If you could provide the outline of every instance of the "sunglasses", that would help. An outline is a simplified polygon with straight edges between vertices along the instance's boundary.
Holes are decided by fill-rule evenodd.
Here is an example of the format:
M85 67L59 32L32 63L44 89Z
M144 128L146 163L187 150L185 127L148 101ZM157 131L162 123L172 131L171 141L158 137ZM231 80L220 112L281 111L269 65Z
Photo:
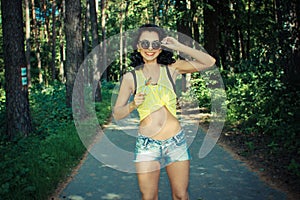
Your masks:
M149 49L150 45L150 42L147 40L141 40L143 41L139 41L139 43L143 49ZM161 42L157 40L156 40L151 43L152 49L156 50L161 48Z

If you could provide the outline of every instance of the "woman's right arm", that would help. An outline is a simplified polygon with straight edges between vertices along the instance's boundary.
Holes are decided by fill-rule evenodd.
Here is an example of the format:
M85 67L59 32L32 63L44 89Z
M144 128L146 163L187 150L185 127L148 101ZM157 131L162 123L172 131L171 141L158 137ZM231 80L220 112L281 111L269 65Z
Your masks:
M123 119L127 116L135 109L144 101L144 94L139 93L135 95L134 100L128 104L128 100L130 96L133 92L135 90L134 85L133 75L130 73L126 73L123 77L118 96L115 105L113 109L113 117L117 120Z

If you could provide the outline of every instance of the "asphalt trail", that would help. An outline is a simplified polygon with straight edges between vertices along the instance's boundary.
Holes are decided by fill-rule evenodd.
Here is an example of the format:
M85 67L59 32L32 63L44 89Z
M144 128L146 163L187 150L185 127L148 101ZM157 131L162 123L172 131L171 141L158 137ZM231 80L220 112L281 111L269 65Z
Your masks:
M130 173L134 166L128 156L132 156L137 128L137 119L130 119L118 124L111 122L104 130L107 140L101 140L94 145L77 173L61 192L57 198L63 200L98 200L102 199L121 200L136 200L140 199L138 185L135 173ZM200 159L198 153L203 141L205 134L203 130L195 126L195 121L186 120L183 126L186 131L187 137L190 144L190 149L192 157L189 190L190 200L282 200L286 199L286 194L282 192L272 188L262 181L257 174L247 168L246 164L233 158L231 154L218 145L214 146L213 150L204 158ZM162 168L159 189L159 200L171 200L170 186L168 180L165 169ZM109 142L119 148L124 150L125 154L110 149L106 146ZM120 167L117 165L125 165Z

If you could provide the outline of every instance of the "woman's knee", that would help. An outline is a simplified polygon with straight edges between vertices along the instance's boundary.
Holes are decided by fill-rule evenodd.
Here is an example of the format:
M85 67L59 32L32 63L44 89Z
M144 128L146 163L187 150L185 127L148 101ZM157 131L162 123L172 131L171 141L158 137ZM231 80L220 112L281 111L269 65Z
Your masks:
M172 195L173 196L173 200L187 200L189 199L188 192L186 190L182 190L180 191L174 191Z
M158 200L158 194L154 192L142 192L142 200Z

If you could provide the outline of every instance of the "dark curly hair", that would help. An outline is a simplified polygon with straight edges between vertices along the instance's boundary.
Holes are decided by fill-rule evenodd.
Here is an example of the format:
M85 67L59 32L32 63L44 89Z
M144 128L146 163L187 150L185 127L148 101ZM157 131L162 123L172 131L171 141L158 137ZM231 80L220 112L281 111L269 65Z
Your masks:
M160 41L167 36L164 30L158 26L153 24L145 24L138 28L136 37L133 43L133 47L134 51L131 53L130 58L131 62L131 66L135 68L135 69L139 69L142 68L144 63L143 58L139 52L137 51L136 47L138 43L139 39L141 35L144 31L156 32L157 33L159 37L159 41ZM157 62L160 64L164 65L168 65L174 63L175 61L175 59L173 57L173 52L165 47L162 47L162 51L157 58Z

